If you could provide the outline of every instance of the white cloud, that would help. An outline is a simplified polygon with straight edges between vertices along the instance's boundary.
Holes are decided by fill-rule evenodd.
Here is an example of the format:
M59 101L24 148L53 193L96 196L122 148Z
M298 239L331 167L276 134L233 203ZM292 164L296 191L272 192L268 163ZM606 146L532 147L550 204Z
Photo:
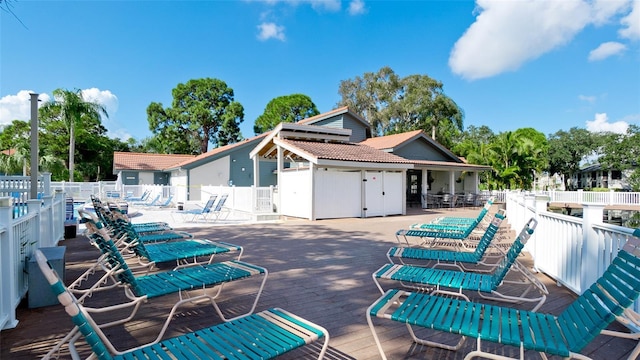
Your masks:
M627 15L621 18L620 23L624 27L620 32L621 36L629 38L640 38L640 1L626 0L597 0L593 1L579 0L545 1L532 0L512 1L490 0L476 0L476 20L456 43L450 54L449 65L454 73L471 80L485 78L516 70L525 63L564 45L570 41L588 25L601 25L612 21L619 15ZM604 54L606 47L601 50Z
M595 102L597 98L596 96L578 95L579 100L585 101L591 103Z
M623 52L627 49L626 45L618 42L606 42L603 43L595 49L590 52L588 58L589 61L596 61L603 60L611 56L619 54Z
M285 3L293 6L297 6L301 4L307 4L311 5L314 10L319 11L325 11L323 10L334 12L340 11L341 7L341 0L265 0L263 2L269 5L274 5L282 3Z
M590 15L589 5L581 1L570 0L558 1L505 1L477 0L478 15L476 20L456 43L450 55L449 64L453 72L471 80L489 77L508 71L516 70L525 62L536 58L547 52L568 42L589 23Z
M123 141L127 141L129 138L133 138L133 137L127 130L123 129L119 129L114 131L110 130L109 129L108 135L110 138L115 139L117 138Z
M592 4L592 22L596 25L601 25L609 22L613 16L619 13L628 11L631 0L595 0Z
M14 95L7 95L1 98L0 99L0 126L4 126L9 124L14 120L20 120L29 122L31 117L31 112L30 93L34 92L30 90L22 90ZM50 99L49 95L45 94L40 94L38 98L40 101L40 105Z
M270 22L266 22L258 25L259 32L258 36L257 36L259 40L264 41L273 38L277 39L281 41L285 41L284 26L280 26L274 23Z
M588 131L593 132L611 132L621 134L625 134L630 124L624 121L610 122L606 113L595 113L595 119L591 121L586 121L586 127Z
M109 116L117 112L118 108L118 98L112 93L108 90L101 90L97 88L91 88L89 89L85 89L81 91L83 96L84 100L87 101L98 103L105 107L106 111Z
M365 13L366 11L365 5L363 0L352 0L349 4L348 11L350 15L359 15Z
M619 31L619 35L624 38L633 39L640 39L640 1L632 1L632 9L630 13L625 17L621 19L621 23L624 27Z

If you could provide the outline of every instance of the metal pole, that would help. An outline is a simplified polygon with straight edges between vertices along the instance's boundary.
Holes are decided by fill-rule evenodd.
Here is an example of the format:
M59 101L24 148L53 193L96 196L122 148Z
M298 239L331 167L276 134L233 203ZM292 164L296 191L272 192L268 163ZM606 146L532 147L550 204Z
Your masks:
M31 109L31 174L30 199L37 199L38 187L38 154L39 150L38 145L38 98L39 94L35 93L30 93Z

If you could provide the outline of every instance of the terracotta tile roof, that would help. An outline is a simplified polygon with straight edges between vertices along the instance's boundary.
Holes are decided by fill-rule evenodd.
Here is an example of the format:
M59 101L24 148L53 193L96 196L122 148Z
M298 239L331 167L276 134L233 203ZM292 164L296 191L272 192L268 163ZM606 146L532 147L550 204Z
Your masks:
M135 170L158 171L169 168L188 159L196 157L193 155L169 154L154 154L144 153L122 152L114 152L114 170Z
M286 140L280 140L284 143L289 144L294 147L319 159L347 161L362 162L387 163L411 163L410 161L401 157L360 144L348 143L332 143L304 141Z
M266 132L251 138L242 140L238 142L213 149L207 152L188 159L176 164L171 167L181 167L193 163L197 162L204 159L218 155L249 143L263 138L267 136L270 132Z
M377 149L391 149L396 147L412 139L417 136L424 132L421 130L412 131L403 133L384 136L369 138L360 143Z

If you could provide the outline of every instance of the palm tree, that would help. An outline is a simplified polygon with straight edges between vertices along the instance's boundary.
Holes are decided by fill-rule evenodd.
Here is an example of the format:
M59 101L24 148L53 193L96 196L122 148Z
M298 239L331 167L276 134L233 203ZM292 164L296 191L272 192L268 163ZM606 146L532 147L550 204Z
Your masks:
M77 89L74 91L63 89L57 89L53 91L53 101L43 105L43 111L48 112L64 123L68 130L69 134L69 181L74 182L75 134L75 128L80 122L82 118L87 117L98 118L102 115L108 118L108 114L104 106L98 103L87 101L84 100L81 90Z

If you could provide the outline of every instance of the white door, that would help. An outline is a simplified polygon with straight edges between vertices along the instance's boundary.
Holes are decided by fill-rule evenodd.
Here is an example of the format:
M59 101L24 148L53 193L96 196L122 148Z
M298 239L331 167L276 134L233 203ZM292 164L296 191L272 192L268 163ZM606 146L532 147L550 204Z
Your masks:
M365 181L363 181L364 193L365 193L364 216L369 217L402 214L403 208L403 189L402 172L365 171Z
M402 172L384 172L384 215L395 215L402 214L403 210L403 189Z
M385 216L384 209L384 173L380 171L366 171L363 181L365 201L363 211L365 217L381 216Z

